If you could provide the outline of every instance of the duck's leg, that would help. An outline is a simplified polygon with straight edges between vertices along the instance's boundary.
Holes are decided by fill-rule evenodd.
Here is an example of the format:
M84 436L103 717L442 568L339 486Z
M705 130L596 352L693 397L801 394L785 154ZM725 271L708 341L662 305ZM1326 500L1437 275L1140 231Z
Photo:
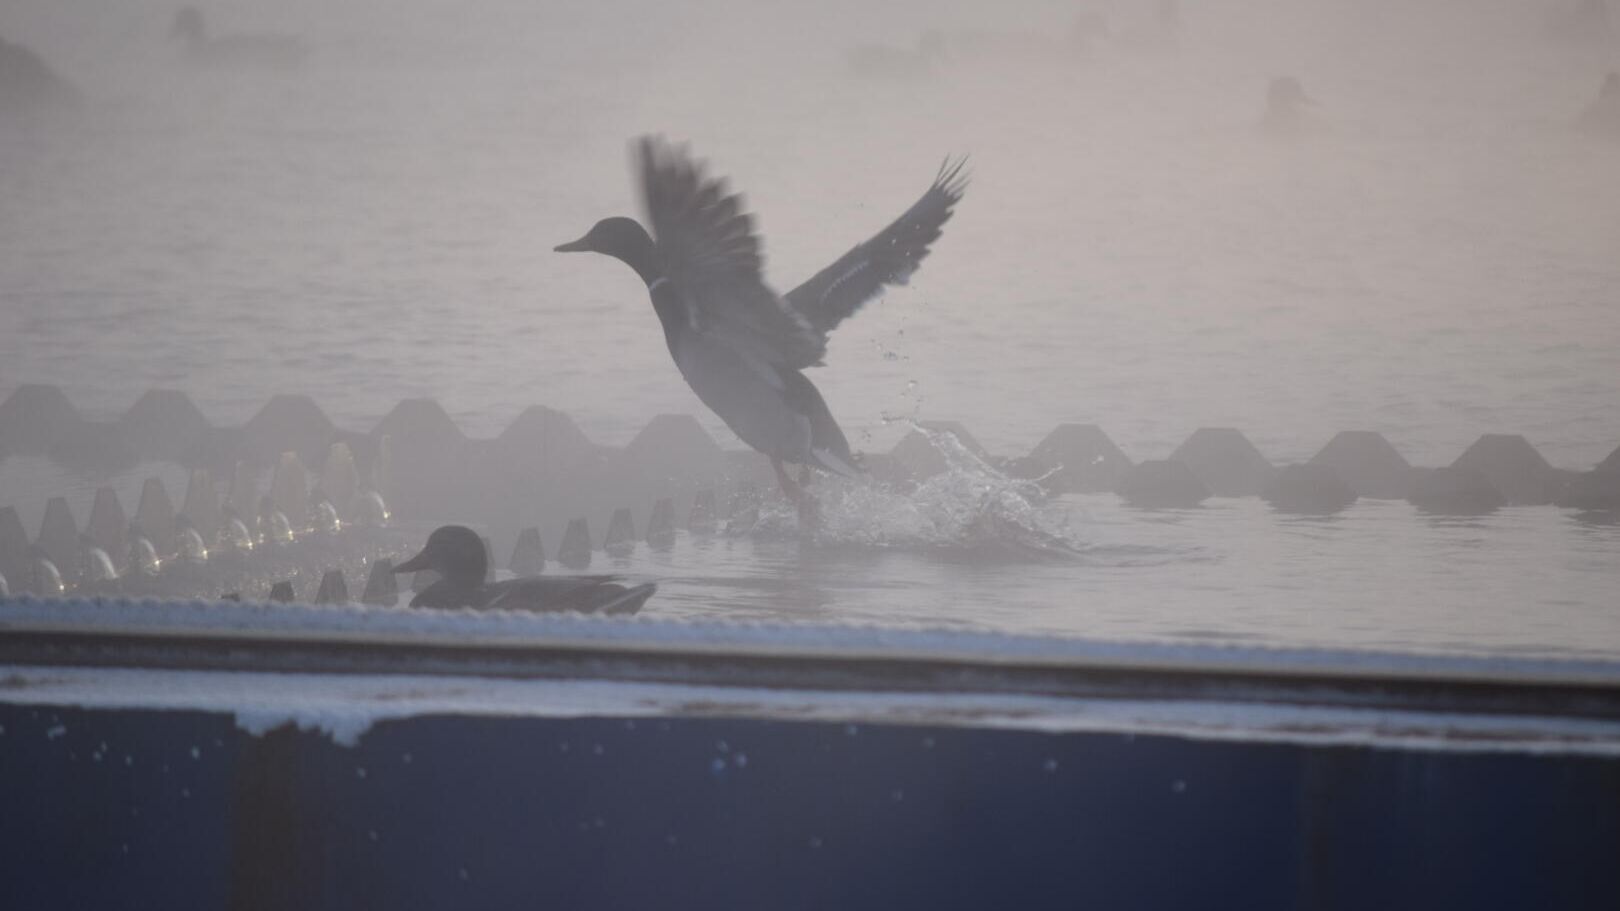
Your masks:
M789 475L781 459L773 457L771 461L778 482L785 496L798 507L803 497L803 489Z
M812 530L820 527L819 503L808 489L814 476L812 468L807 464L802 464L800 472L799 484L801 497L798 510L799 524L802 529Z
M781 459L772 457L772 465L779 484L784 494L795 506L801 529L814 528L818 523L814 502L801 485L790 477Z

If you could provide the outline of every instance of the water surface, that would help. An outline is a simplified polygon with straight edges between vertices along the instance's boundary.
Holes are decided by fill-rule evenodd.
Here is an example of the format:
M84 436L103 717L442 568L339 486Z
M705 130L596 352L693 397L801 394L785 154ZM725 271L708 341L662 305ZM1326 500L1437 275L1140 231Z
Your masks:
M1066 4L1024 3L991 20L979 4L811 5L482 2L237 3L212 10L218 27L296 31L314 48L308 65L289 73L195 71L166 39L170 4L20 1L0 14L0 31L41 51L91 99L83 115L45 126L0 124L0 394L23 382L59 383L92 418L118 415L150 386L182 388L220 425L243 422L274 392L309 392L342 427L367 430L401 397L435 396L471 436L491 436L531 403L568 411L598 443L622 444L658 412L692 412L726 445L738 445L680 382L639 282L616 262L549 252L605 214L636 213L626 143L646 131L686 139L749 195L778 288L789 288L905 209L949 152L973 155L974 185L916 280L841 326L815 379L858 449L887 450L911 417L961 419L995 453L1024 453L1060 421L1099 422L1134 459L1162 457L1198 426L1239 426L1277 463L1307 458L1339 429L1381 430L1416 464L1446 464L1482 432L1524 433L1557 466L1586 469L1620 444L1620 148L1569 131L1614 55L1549 45L1525 4L1189 3L1177 48L1146 52L1122 40L1087 54L956 59L924 80L856 79L842 56L860 42L912 46L923 28L1061 36L1074 13ZM1508 510L1466 523L1420 517L1402 503L1364 503L1331 520L1278 518L1257 501L1219 501L1195 513L1137 514L1104 497L1065 501L1058 524L1084 549L1075 560L983 560L948 550L812 548L768 535L639 552L627 569L667 579L659 611L858 622L928 622L1099 636L1188 637L1386 647L1620 652L1615 529L1551 509ZM1268 78L1296 74L1316 100L1317 134L1279 144L1254 131ZM51 491L12 460L0 466L4 502L41 503ZM1121 35L1142 24L1137 9L1110 5Z

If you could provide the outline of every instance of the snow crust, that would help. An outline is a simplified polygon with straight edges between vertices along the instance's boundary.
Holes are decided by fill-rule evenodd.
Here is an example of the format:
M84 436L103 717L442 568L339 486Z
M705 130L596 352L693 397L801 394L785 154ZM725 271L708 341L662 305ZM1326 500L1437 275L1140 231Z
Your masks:
M1332 676L1577 683L1620 688L1620 662L1488 655L1422 654L1240 645L1102 641L922 627L775 623L763 624L501 611L431 610L373 606L103 599L43 599L24 597L0 601L0 631L45 630L184 637L235 636L250 638L450 644L502 647L561 646L666 652L671 651L809 656L933 658L1003 664L1115 667Z
M1333 708L1235 702L1074 699L1031 696L946 693L868 693L590 681L528 680L390 675L369 676L0 666L0 702L36 706L189 711L233 715L241 729L256 736L286 724L327 734L339 745L355 746L373 725L388 720L445 714L519 718L621 717L713 717L1032 730L1050 733L1099 732L1171 736L1196 739L1475 752L1492 751L1620 757L1620 722Z
M738 717L1024 729L1051 732L1106 731L1196 738L1315 744L1352 744L1384 748L1620 755L1620 721L1387 710L1210 700L1162 701L995 694L859 692L581 680L518 680L470 676L288 673L0 666L0 702L110 709L156 709L232 714L241 728L255 736L288 723L354 746L376 722L437 713L512 717ZM95 632L142 636L455 644L505 647L560 646L625 651L804 656L950 658L994 667L1025 664L1332 676L1465 679L1620 687L1620 663L1143 643L1099 642L945 630L778 624L754 625L513 613L245 603L61 600L0 601L0 634L25 630Z

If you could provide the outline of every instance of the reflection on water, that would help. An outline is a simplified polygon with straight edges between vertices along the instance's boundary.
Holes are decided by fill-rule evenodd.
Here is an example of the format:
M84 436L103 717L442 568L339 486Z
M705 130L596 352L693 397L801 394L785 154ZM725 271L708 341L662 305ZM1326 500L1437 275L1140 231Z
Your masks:
M1510 507L1482 517L1423 516L1405 501L1362 500L1336 516L1294 516L1278 513L1257 498L1211 500L1196 510L1145 510L1127 507L1112 495L1070 495L1043 502L1021 497L1028 487L974 463L962 463L909 493L878 482L821 481L814 489L824 505L825 527L809 536L799 534L791 506L768 497L740 524L735 516L709 536L680 531L660 547L639 542L625 554L596 554L590 571L620 573L661 584L646 617L944 627L1131 640L1183 640L1406 650L1620 657L1620 612L1613 609L1613 593L1620 588L1620 526L1612 518L1547 507ZM261 598L273 579L293 577L300 597L312 597L322 570L341 566L354 592L363 587L370 556L414 552L434 523L416 522L358 546L324 547L314 537L258 560L251 572L214 580L197 571L198 594L217 594L227 586ZM64 492L82 522L96 483L109 483L131 503L147 470L178 486L184 475L155 466L108 478L78 479L39 459L0 461L0 498L14 502L28 531L38 529L49 492ZM496 539L494 553L511 553L513 541Z
M1200 509L1152 513L1125 507L1110 495L1064 497L1054 506L1083 548L1065 559L1043 554L966 562L949 549L921 547L851 548L770 532L731 538L694 539L683 532L668 551L641 550L606 564L616 571L664 580L647 613L674 617L945 626L1118 639L1247 641L1262 644L1434 651L1488 651L1620 657L1620 614L1610 605L1620 577L1613 555L1620 542L1620 528L1582 523L1571 513L1550 508L1516 508L1461 523L1424 520L1405 502L1363 501L1337 517L1280 517L1258 500L1216 500Z
M933 550L966 561L1074 556L1083 553L1083 544L1071 539L1062 513L1045 507L1040 487L1033 482L1010 478L990 466L953 434L912 423L911 429L923 436L941 458L944 470L915 484L896 485L831 478L810 489L818 500L820 523L812 535L822 548Z

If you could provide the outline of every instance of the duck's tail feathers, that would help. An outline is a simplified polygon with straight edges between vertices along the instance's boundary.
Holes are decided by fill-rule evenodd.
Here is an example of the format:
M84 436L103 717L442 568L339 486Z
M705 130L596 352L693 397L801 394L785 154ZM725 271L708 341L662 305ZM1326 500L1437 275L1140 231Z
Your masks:
M812 454L816 461L818 466L846 478L857 478L862 474L859 469L829 449L817 448L812 450Z
M646 583L621 590L612 598L596 605L596 611L607 614L629 615L637 613L648 599L657 591L656 583Z

